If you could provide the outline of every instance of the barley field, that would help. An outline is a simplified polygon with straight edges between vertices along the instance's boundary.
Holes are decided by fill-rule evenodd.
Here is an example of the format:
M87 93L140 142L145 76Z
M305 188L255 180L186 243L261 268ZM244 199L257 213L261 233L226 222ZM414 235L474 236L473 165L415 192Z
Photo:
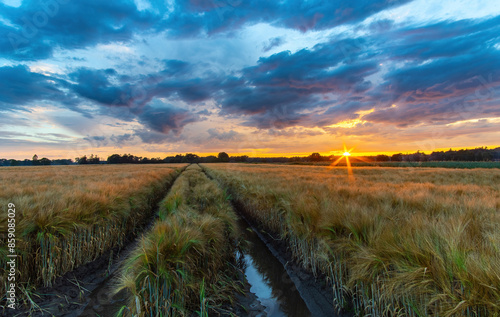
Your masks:
M3 187L0 193L0 205L6 209L9 203L15 205L16 213L16 231L17 275L18 287L26 289L24 300L29 301L29 288L43 286L51 286L55 278L85 263L92 261L112 247L122 246L127 236L135 234L135 230L149 218L156 207L156 202L165 194L177 175L185 168L186 164L170 164L168 165L109 165L26 167L5 167L0 170L0 181ZM0 270L2 294L6 294L6 274L7 244L0 246ZM7 227L7 209L0 214L0 226L4 235Z
M117 292L123 289L127 290L128 304L122 308L118 315L143 316L191 316L195 313L199 316L217 316L224 312L222 304L226 302L234 305L233 294L239 290L237 271L235 264L235 251L239 242L239 234L236 222L237 218L228 200L228 195L204 174L198 165L190 165L176 180L169 193L160 204L158 219L151 230L146 233L124 264Z
M124 245L130 237L138 234L155 214L156 222L139 239L137 245L122 264L116 284L116 293L125 291L127 300L118 315L147 316L206 316L230 314L227 308L236 306L234 294L242 291L235 262L235 252L243 242L236 222L238 218L229 201L235 201L245 217L275 238L284 241L296 263L328 284L333 295L332 307L361 316L500 316L500 169L471 169L388 167L354 167L349 177L345 167L289 165L215 163L189 166L185 164L9 167L0 169L0 180L4 186L0 194L0 205L14 204L16 210L17 270L25 306L29 306L31 288L52 285L57 277L95 259L111 248ZM3 244L0 248L1 289L5 290L7 247ZM0 215L2 230L7 228L7 210Z
M500 316L500 169L473 169L354 167L352 178L348 178L346 168L340 167L227 164L202 164L206 172L230 192L234 200L243 206L246 216L276 237L285 241L297 262L320 278L327 280L334 295L333 305L339 309L351 310L358 316Z

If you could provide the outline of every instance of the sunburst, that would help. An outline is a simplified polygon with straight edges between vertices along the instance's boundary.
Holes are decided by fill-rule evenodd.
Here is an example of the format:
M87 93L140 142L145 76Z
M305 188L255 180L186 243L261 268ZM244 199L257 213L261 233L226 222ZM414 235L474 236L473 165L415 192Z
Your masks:
M332 167L333 167L337 165L341 160L345 158L347 167L348 175L349 180L354 180L354 177L351 164L349 157L351 156L351 152L354 148L354 147L349 150L348 151L344 143L343 148L344 146L344 151L341 157L340 157L329 166Z

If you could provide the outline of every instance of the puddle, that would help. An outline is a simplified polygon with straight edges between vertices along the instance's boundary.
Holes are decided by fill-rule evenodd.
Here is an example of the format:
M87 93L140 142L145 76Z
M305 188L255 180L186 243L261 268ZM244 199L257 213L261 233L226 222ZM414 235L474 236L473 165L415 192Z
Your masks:
M266 316L273 317L279 317L283 316L294 317L306 317L311 316L311 314L280 261L276 259L268 248L259 238L255 232L249 228L247 223L241 218L239 222L240 229L245 239L250 242L248 247L243 255L243 259L246 265L245 272L246 277L251 287L251 292L255 293L262 305L266 307Z

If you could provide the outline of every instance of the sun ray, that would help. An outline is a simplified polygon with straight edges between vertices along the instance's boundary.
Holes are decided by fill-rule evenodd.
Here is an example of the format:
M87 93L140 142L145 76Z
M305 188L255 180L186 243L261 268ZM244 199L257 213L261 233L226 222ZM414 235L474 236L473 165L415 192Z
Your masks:
M340 157L335 161L331 164L329 165L329 169L331 169L338 164L343 157L342 155L341 157Z
M359 157L356 157L356 159L366 163L372 164L374 162L370 160L365 158L366 157L361 156L357 156Z
M348 178L350 181L354 181L354 177L351 164L349 158L349 156L345 156L346 160L347 167L348 173Z

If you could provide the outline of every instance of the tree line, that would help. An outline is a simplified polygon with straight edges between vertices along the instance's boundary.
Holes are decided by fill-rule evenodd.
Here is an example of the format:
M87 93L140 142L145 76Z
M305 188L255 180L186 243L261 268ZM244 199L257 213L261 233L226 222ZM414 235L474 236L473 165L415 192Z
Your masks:
M221 152L216 156L210 156L202 157L192 153L188 153L184 155L180 154L173 156L168 156L162 159L158 157L159 158L154 158L140 157L129 154L125 154L121 155L117 154L114 154L108 157L106 162L109 164L140 164L163 163L204 163L227 162L233 161L244 162L249 156L234 157L236 156L231 157L225 152Z
M481 148L453 150L451 148L447 151L435 151L430 154L426 154L419 151L411 154L405 154L399 153L391 156L383 155L378 155L373 158L377 161L391 161L400 162L404 161L415 162L438 161L500 161L500 148L491 149L487 149L487 147L479 147Z
M240 156L230 156L225 152L221 152L216 156L212 155L203 157L192 153L180 154L163 158L158 157L154 158L142 157L129 154L111 154L105 161L101 160L99 156L95 155L76 157L74 160L70 159L57 159L51 160L45 157L39 159L36 153L31 160L0 159L0 166L40 166L44 165L101 164L145 164L168 163L206 163L229 162L268 163L320 162L335 160L339 156L323 156L316 152L308 156L301 157L297 156L293 157L250 157L246 155ZM386 155L366 156L365 158L372 161L383 162L415 162L438 161L500 161L500 147L493 149L488 149L486 146L473 149L468 149L441 151L435 151L430 154L426 154L419 151L409 154L398 153L391 156Z
M51 160L45 157L39 159L38 155L35 154L32 158L32 160L26 159L22 160L8 159L0 159L0 166L34 166L55 165L69 165L74 163L71 159L57 159Z

